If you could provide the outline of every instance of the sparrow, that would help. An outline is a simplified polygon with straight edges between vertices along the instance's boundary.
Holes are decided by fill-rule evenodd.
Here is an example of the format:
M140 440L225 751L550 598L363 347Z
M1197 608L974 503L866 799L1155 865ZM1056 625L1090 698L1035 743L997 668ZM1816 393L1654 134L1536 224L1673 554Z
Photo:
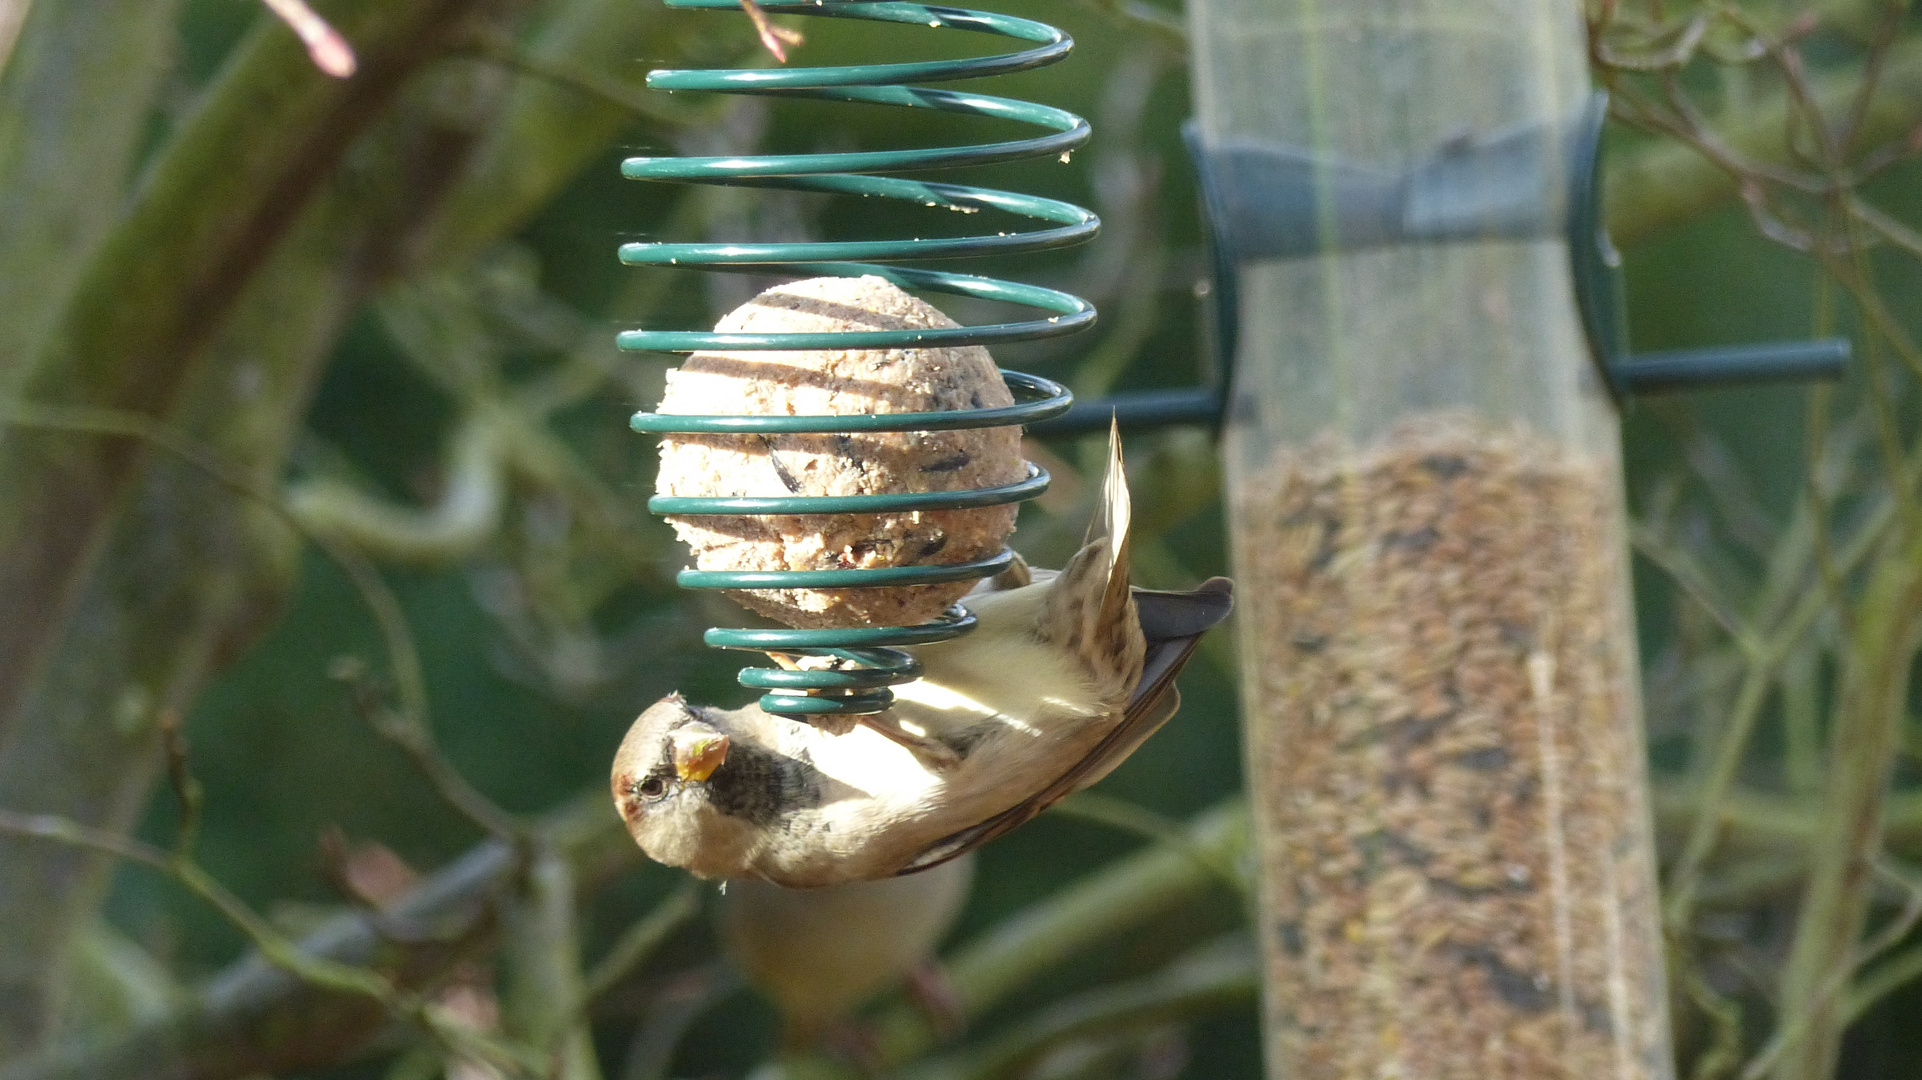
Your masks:
M632 837L652 859L709 879L756 878L793 889L879 879L923 870L964 854L1033 818L1061 798L1105 777L1174 714L1180 702L1173 680L1192 654L1202 633L1228 616L1232 585L1218 577L1187 593L1140 590L1129 585L1129 497L1117 434L1111 432L1107 469L1096 512L1082 546L1058 573L1019 565L979 586L962 601L978 620L972 634L907 649L921 665L921 678L895 688L894 705L840 732L764 711L754 704L732 710L696 705L673 693L642 712L614 755L613 797Z
M920 874L810 889L789 889L750 878L731 882L716 907L722 950L752 985L776 1006L783 1019L784 1042L795 1047L812 1045L872 997L907 980L917 1000L935 993L929 986L943 986L934 951L962 911L972 879L973 859L963 856Z

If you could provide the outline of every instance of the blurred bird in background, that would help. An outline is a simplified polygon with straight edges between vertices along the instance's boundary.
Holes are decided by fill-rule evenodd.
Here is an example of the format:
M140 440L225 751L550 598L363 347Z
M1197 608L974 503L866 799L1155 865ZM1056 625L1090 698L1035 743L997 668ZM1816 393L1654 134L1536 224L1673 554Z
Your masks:
M1187 593L1132 589L1129 580L1130 504L1117 433L1111 432L1109 460L1099 505L1082 547L1059 573L1018 567L977 587L964 601L979 625L963 638L908 649L923 666L922 678L897 688L894 707L841 734L750 706L730 711L694 705L676 693L642 712L617 751L612 778L613 796L631 834L650 857L707 878L758 879L795 888L886 878L938 865L1014 828L1062 798L1103 778L1174 714L1180 701L1173 682L1205 631L1225 618L1231 606L1230 583L1218 577Z
M783 1043L796 1050L838 1036L857 1045L844 1047L860 1057L858 1030L843 1026L861 1005L904 984L941 1029L959 1028L958 1009L935 960L935 950L963 909L973 875L973 857L965 855L919 874L796 891L749 878L730 882L716 909L722 948L751 984L775 1005L783 1020Z

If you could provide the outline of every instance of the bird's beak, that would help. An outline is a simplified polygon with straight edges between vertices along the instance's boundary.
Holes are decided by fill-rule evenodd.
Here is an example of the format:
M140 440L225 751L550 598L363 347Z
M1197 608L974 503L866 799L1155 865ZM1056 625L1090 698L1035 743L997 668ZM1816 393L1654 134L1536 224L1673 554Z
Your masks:
M705 724L688 724L671 735L672 757L677 775L684 782L704 782L724 763L729 747L728 737Z

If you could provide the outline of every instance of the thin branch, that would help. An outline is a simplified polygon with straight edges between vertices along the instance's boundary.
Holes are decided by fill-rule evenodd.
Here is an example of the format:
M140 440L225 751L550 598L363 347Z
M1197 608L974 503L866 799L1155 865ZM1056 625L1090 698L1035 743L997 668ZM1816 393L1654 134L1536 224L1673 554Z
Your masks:
M1631 522L1630 539L1634 550L1664 572L1674 584L1716 622L1745 655L1755 655L1762 647L1755 634L1717 593L1706 572L1687 549L1670 541L1665 535L1641 521Z
M1917 946L1899 954L1873 970L1849 991L1845 1007L1846 1021L1851 1025L1887 997L1922 977L1922 946Z
M1885 4L1881 12L1874 38L1869 47L1863 65L1863 74L1857 91L1850 103L1846 118L1840 129L1840 141L1845 151L1857 147L1862 121L1879 88L1881 76L1886 65L1889 48L1895 44L1901 32L1905 5Z
M673 102L666 94L635 89L592 68L572 63L561 57L538 55L522 48L514 38L491 28L474 29L472 38L474 54L502 67L576 92L644 119L677 128L715 122L722 110L718 105L689 106Z
M1732 1075L1742 1062L1742 1012L1739 1004L1717 991L1703 976L1698 965L1691 963L1681 966L1680 980L1689 1000L1707 1015L1712 1025L1709 1049L1696 1060L1690 1080L1717 1080Z
M375 568L357 552L325 534L311 530L274 490L263 486L207 448L148 416L119 410L84 407L58 407L0 400L0 425L138 439L177 458L272 513L297 534L311 543L345 574L373 618L382 639L401 708L384 712L391 722L376 724L376 729L396 741L449 803L494 835L506 837L520 836L520 823L476 792L443 756L432 735L424 676L417 646L401 604Z
M338 1063L390 1025L390 1015L363 995L319 990L257 953L231 965L165 1017L111 1036L55 1045L34 1056L0 1065L0 1080L96 1080L100 1077L135 1075L158 1059L173 1061L176 1080L237 1080L241 1077L303 1071ZM379 912L358 910L336 916L299 941L299 953L347 966L379 964L402 994L418 994L492 940L494 906L521 873L526 848L493 838L484 841ZM603 792L597 790L543 817L538 829L564 852L576 875L589 884L632 867L640 858ZM460 1050L484 1061L500 1057L488 1039Z
M1596 72L1614 91L1614 117L1668 136L1612 157L1605 176L1609 231L1617 242L1627 245L1668 230L1720 206L1739 194L1743 177L1762 176L1803 189L1813 186L1777 167L1793 160L1794 146L1784 137L1796 104L1785 94L1758 106L1707 120L1705 132L1691 132L1636 107L1640 96L1605 68ZM1864 145L1906 139L1922 120L1922 37L1906 39L1890 48L1882 63L1879 92L1856 126L1856 139ZM1845 111L1860 84L1859 71L1841 70L1809 81L1809 96L1822 110Z
M690 881L682 885L640 919L630 926L585 977L582 999L577 1008L584 1009L618 985L667 941L669 937L699 913L699 887Z
M1597 45L1599 62L1610 68L1631 71L1654 72L1683 67L1691 61L1711 26L1711 19L1709 13L1698 13L1679 28L1672 43L1655 50L1638 55L1629 55L1615 51L1604 36Z
M1762 640L1758 649L1747 657L1743 680L1724 722L1700 789L1704 805L1717 807L1729 796L1748 749L1750 738L1773 686L1778 666L1828 608L1833 598L1825 583L1797 589L1802 574L1771 568L1771 587L1792 600ZM1670 874L1666 913L1671 928L1681 933L1690 924L1700 872L1722 835L1714 815L1704 815L1696 821ZM1881 544L1895 516L1887 501L1868 516L1837 560L1838 571L1846 574L1863 561ZM1759 610L1767 612L1782 606L1781 601L1765 596Z
M79 847L131 861L158 871L215 910L246 938L264 960L313 990L366 999L394 1019L415 1025L453 1053L488 1062L511 1074L533 1080L540 1072L537 1060L522 1049L480 1033L445 1015L438 1007L370 968L340 962L288 939L188 856L163 851L139 841L54 815L36 815L0 810L0 833Z
M1245 935L1237 934L1224 941L1208 945L1143 979L1095 990L1057 1002L981 1048L913 1069L909 1074L917 1080L987 1080L1019 1074L1022 1066L1069 1040L1115 1034L1255 1003L1261 985L1256 962L1257 948Z
M577 1007L584 995L577 924L579 911L576 875L560 845L546 835L533 837L515 887L504 896L500 911L501 941L499 960L501 971L500 1018L503 1029L532 1048L541 1063L541 1080L602 1080L587 1019Z
M1849 207L1851 213L1881 239L1901 249L1912 256L1922 259L1922 234L1877 208L1858 200L1852 200Z
M1189 855L1164 844L1109 866L1025 909L949 954L943 961L965 1018L982 1016L1040 975L1056 969L1060 963L1132 927L1158 917L1203 894L1215 876ZM938 1035L928 1018L919 1011L904 1005L888 1009L874 1025L876 1058L883 1066L899 1065L920 1056L937 1043ZM1246 806L1238 798L1195 817L1188 825L1191 842L1229 858L1238 858L1246 849L1248 822Z
M270 962L317 988L365 996L379 1002L398 1006L394 987L366 969L308 955L280 935L273 927L185 856L169 853L146 843L54 815L38 815L0 809L0 832L83 848L136 863L162 873L217 911Z
M336 476L308 477L289 486L285 496L288 511L312 534L325 536L387 561L440 565L467 557L496 535L507 499L502 443L480 409L469 409L460 421L446 453L445 479L439 499L425 509L399 504Z
M1898 873L1892 873L1885 865L1878 868L1880 875L1905 887L1907 896L1903 909L1871 939L1857 948L1847 964L1838 966L1829 976L1814 1003L1824 1009L1844 991L1854 974L1900 942L1922 919L1922 885ZM1788 1011L1769 1041L1742 1070L1741 1080L1759 1080L1820 1021L1821 1012L1816 1009ZM1850 1005L1844 1005L1842 1027L1850 1021Z
M1217 850L1197 843L1182 823L1127 800L1084 789L1074 793L1054 805L1049 812L1125 831L1166 845L1185 854L1231 889L1253 910L1252 884L1232 859Z
M1922 530L1911 525L1877 565L1862 589L1850 631L1831 727L1831 754L1825 781L1823 810L1813 842L1810 870L1782 983L1781 1010L1799 1025L1796 1039L1785 1041L1774 1071L1784 1078L1827 1074L1833 1069L1846 1020L1837 987L1853 974L1855 952L1869 903L1866 887L1882 844L1882 822L1910 684L1910 673L1922 635Z
M194 847L203 810L204 790L189 770L186 743L181 730L183 721L179 710L168 706L160 711L158 723L169 781L180 804L180 820L177 827L176 850L184 854L191 853Z
M305 0L261 0L271 11L289 25L307 48L310 58L323 73L338 79L351 78L358 66L353 50L345 38L309 7Z
M520 837L526 830L518 820L478 791L439 749L430 732L404 708L394 709L356 658L342 656L329 665L329 677L348 685L354 708L374 732L401 750L444 803L491 835L505 839Z
M1746 788L1730 791L1714 805L1712 827L1723 833L1726 848L1746 859L1765 852L1786 852L1805 865L1810 841L1815 832L1820 804L1815 799L1772 795ZM1668 838L1685 835L1701 815L1712 812L1699 791L1671 782L1658 782L1650 789L1658 832ZM1922 790L1893 793L1885 811L1884 838L1889 851L1910 858L1922 858Z
M181 400L183 388L205 371L198 361L258 270L270 259L362 131L383 115L409 75L443 51L452 27L481 0L341 0L328 8L334 21L360 43L366 63L360 75L346 80L289 76L288 63L300 61L279 23L269 20L237 44L212 85L148 165L112 229L94 249L33 353L9 358L24 377L6 391L24 398L145 414ZM148 458L137 447L118 442L55 445L11 431L0 434L0 486L7 525L0 532L0 607L43 614L35 619L0 619L0 722L8 722L22 705L32 672L51 653L69 608Z
M748 16L764 48L779 62L785 64L788 58L786 51L787 46L799 46L806 41L800 32L774 24L755 0L738 0L741 7Z

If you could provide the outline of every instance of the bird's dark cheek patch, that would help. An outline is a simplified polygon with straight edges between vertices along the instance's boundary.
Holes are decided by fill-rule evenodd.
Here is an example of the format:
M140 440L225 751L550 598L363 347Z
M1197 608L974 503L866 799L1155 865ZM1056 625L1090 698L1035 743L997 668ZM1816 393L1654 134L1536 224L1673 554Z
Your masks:
M822 779L812 763L745 745L736 748L706 784L708 802L720 812L763 826L776 824L792 812L817 808L822 800Z

